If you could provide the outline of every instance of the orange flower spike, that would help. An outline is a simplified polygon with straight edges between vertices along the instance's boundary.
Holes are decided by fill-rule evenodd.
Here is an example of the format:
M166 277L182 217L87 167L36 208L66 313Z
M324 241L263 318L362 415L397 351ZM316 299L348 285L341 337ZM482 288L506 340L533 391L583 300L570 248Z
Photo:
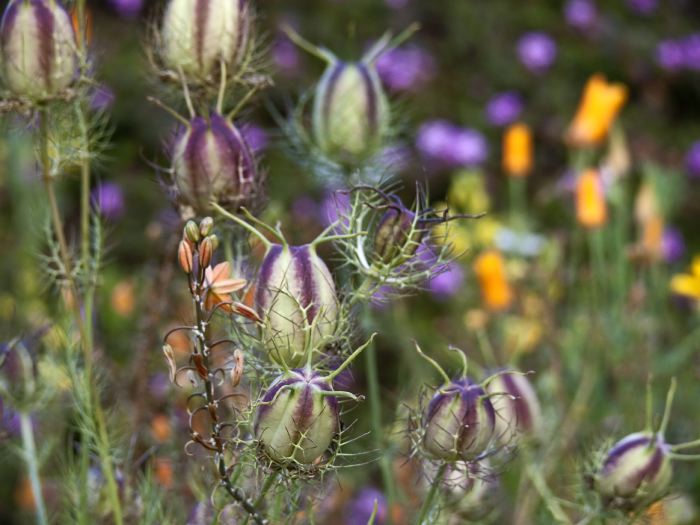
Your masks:
M218 264L213 268L208 266L205 271L205 279L208 289L206 303L207 308L212 308L218 304L223 303L230 303L222 307L225 311L232 312L231 305L232 301L230 295L231 294L242 289L246 286L246 280L231 278L231 271L229 262L223 262Z
M506 309L512 304L513 298L513 292L506 276L505 265L503 258L500 252L496 250L487 250L480 255L475 261L473 267L481 288L482 299L488 309L492 311L501 311Z
M86 7L84 14L85 24L85 32L84 30L86 44L90 44L92 40L93 32L92 12ZM74 6L70 12L71 20L74 31L76 35L81 35L81 22L77 6Z
M600 143L607 135L619 112L626 101L628 95L626 85L608 83L602 75L596 74L589 79L584 89L583 95L576 114L567 132L567 141L576 146L591 146Z
M576 199L576 209L577 219L580 225L586 228L591 229L599 228L605 224L607 220L607 205L604 192L598 171L593 169L588 169L579 175L576 185L575 197Z
M504 171L509 175L513 177L525 177L531 172L533 164L533 143L531 130L525 123L518 123L510 126L506 131L503 137L503 155L502 162Z

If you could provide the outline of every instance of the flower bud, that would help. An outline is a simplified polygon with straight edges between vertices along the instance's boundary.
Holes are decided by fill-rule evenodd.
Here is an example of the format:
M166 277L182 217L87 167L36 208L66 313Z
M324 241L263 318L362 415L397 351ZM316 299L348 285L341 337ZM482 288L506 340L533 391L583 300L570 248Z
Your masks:
M473 464L457 463L448 467L443 483L446 489L446 502L451 512L458 516L461 521L476 522L486 519L496 508L502 500L502 494L499 480L496 474L480 464Z
M326 452L339 431L339 413L338 400L332 395L327 395L334 390L328 380L309 369L296 369L276 379L262 397L256 412L254 424L254 433L268 457L273 461L284 464L294 462L307 465L312 463Z
M238 386L241 380L243 374L244 364L244 354L240 349L236 349L233 355L234 365L230 371L231 383L233 387Z
M56 0L12 0L7 7L3 16L0 31L4 77L7 87L17 95L34 100L42 100L56 96L66 89L74 79L77 67L76 44L74 31L67 13Z
M325 154L344 160L362 159L374 153L380 145L386 134L389 123L389 112L388 103L374 65L361 62L349 63L335 61L328 66L316 89L313 111L313 133L317 145Z
M593 481L595 490L599 493L606 505L626 509L633 509L641 505L650 503L662 496L670 483L672 475L672 467L669 455L670 449L661 436L650 432L638 432L627 436L615 444L608 452L602 465L594 477Z
M186 239L193 243L198 243L200 239L200 231L195 222L191 220L186 223L184 230L184 235Z
M215 201L222 206L237 208L251 198L256 188L257 174L254 155L238 129L219 114L213 113L208 120L199 116L192 120L189 126L176 142L173 157L173 169L175 182L182 204L192 207L195 212L203 214L209 211L211 201Z
M387 209L378 224L374 240L374 253L376 258L383 263L388 264L400 256L406 261L415 254L426 232L417 220L414 213L401 205Z
M275 244L270 247L262 263L257 280L255 302L259 312L264 321L263 332L263 342L273 360L279 364L290 367L298 366L308 352L324 344L335 331L338 318L338 302L333 278L324 262L316 253L313 245L293 246L284 246Z
M487 385L487 391L491 395L490 399L496 413L496 438L504 444L513 444L520 437L525 435L532 436L536 435L540 432L542 425L541 407L535 391L532 385L525 375L517 372L501 372Z
M192 272L193 264L193 254L189 244L184 240L180 242L178 250L178 260L180 265L182 269L186 274L190 274Z
M204 81L213 73L218 74L221 62L225 63L230 72L241 62L248 50L250 15L247 2L243 0L171 0L166 9L162 27L162 57L167 66L175 70L180 70L193 81Z
M213 228L214 222L211 217L205 217L200 223L199 227L199 231L202 237L208 236L211 232Z
M213 243L211 237L207 237L200 243L199 250L199 258L200 266L204 268L208 267L211 263L213 255L214 249Z
M424 414L423 425L425 431L423 442L425 450L435 458L450 461L476 459L487 449L494 435L495 425L495 413L494 408L482 387L466 378L453 381L438 390L431 400Z

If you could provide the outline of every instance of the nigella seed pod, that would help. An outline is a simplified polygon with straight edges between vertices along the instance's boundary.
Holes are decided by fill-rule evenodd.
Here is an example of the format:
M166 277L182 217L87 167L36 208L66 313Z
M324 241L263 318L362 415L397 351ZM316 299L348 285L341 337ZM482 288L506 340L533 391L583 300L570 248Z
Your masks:
M268 457L279 464L298 463L304 465L310 465L327 451L340 429L338 400L332 395L333 389L329 380L307 368L293 370L275 380L262 397L257 408L254 424L254 434Z
M204 214L209 211L211 202L215 201L222 206L236 208L245 203L252 198L257 188L257 173L254 155L238 129L221 115L214 113L207 119L198 116L192 120L189 126L176 142L173 153L173 170L175 183L182 204L190 207L197 213Z
M57 96L67 88L74 80L77 68L77 49L74 31L68 14L56 0L12 0L7 7L3 16L0 31L4 79L8 88L17 95L33 100L43 100Z
M415 213L399 204L388 208L378 223L374 239L374 255L381 263L388 264L394 262L398 258L402 259L399 263L409 259L415 254L426 232L416 217Z
M326 343L335 332L338 320L338 301L333 278L327 266L317 254L313 245L292 246L272 244L265 255L260 269L256 286L255 302L263 321L263 342L271 358L278 364L289 367L298 366L309 352Z
M452 512L465 522L477 522L485 519L492 514L502 499L500 482L497 475L489 469L488 465L481 462L477 464L456 463L448 467L443 481L446 491L446 502Z
M672 477L672 469L669 446L664 441L661 435L648 432L638 432L627 436L615 444L608 452L600 468L593 478L594 488L600 495L606 505L626 509L633 509L652 502L662 496L668 487Z
M487 391L490 395L490 399L496 413L496 438L505 445L515 444L519 438L527 436L535 436L540 433L542 426L542 417L540 404L536 392L525 374L513 371L504 371L495 376L488 384Z
M161 32L162 42L162 57L166 65L174 70L181 70L190 80L199 81L207 80L212 73L218 74L222 61L231 72L244 58L248 50L250 23L250 14L248 4L245 0L171 0L166 9Z
M318 147L326 154L342 161L366 158L375 152L386 135L389 124L389 106L374 64L365 62L349 63L336 60L329 65L316 88L312 122L314 139Z
M423 421L424 434L423 445L426 451L435 458L447 461L466 460L474 460L486 451L494 436L495 424L495 410L484 389L465 377L454 381L440 388L432 398L424 414Z

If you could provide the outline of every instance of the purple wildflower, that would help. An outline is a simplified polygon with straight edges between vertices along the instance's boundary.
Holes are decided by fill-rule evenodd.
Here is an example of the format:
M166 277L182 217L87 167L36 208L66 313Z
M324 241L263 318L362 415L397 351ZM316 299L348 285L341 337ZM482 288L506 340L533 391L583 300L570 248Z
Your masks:
M690 148L686 156L686 167L690 175L695 178L700 178L700 140L693 143Z
M688 69L696 71L700 70L700 33L694 33L684 38L681 43L683 55L683 65Z
M407 6L409 1L410 0L385 0L386 5L391 8L396 10L401 9Z
M92 192L92 201L95 207L99 209L100 213L106 218L111 220L115 220L121 217L125 210L124 196L121 188L118 184L111 182L106 182L98 185Z
M293 74L298 71L301 61L299 52L296 46L286 37L279 37L272 47L272 56L275 63L282 72L288 75Z
M654 12L658 6L658 0L627 0L627 4L630 9L639 14L648 15Z
M267 132L260 126L253 124L244 125L241 130L245 140L253 151L257 153L265 150L269 143L269 137Z
M112 89L105 85L97 86L91 94L90 101L90 105L93 110L100 111L105 111L112 105L115 99L115 95Z
M410 45L393 49L383 54L377 61L376 65L378 74L386 86L393 91L417 91L433 77L435 70L434 59L428 52L416 45Z
M659 66L669 71L678 71L683 67L685 59L684 49L681 43L676 40L668 39L659 42L656 47L656 61Z
M139 15L143 7L143 0L109 0L112 7L117 11L120 16L127 18L133 18Z
M342 191L333 191L328 193L321 203L320 208L320 218L324 227L326 227L335 222L342 217L348 217L350 210L350 199L349 194Z
M674 263L679 261L684 257L686 249L685 248L685 243L681 232L677 229L673 227L666 227L663 233L662 240L662 251L664 260L669 263Z
M434 298L440 300L445 300L457 294L463 288L465 277L463 268L455 262L451 262L446 265L445 269L430 280L429 285L429 289Z
M522 99L518 93L511 91L495 94L489 101L486 108L486 115L489 122L495 126L504 126L510 124L519 118L523 110L523 103Z
M519 40L517 44L517 52L520 62L529 70L536 73L542 73L546 71L551 67L555 60L557 55L557 46L554 40L548 34L541 32L530 32L523 35Z
M488 145L484 136L474 129L458 127L445 120L437 120L424 123L419 130L415 145L422 155L428 159L452 167L463 166L467 167L480 165L486 160L488 153Z
M345 513L345 525L366 525L369 521L374 510L375 501L377 505L377 512L373 523L376 525L382 525L386 523L388 512L388 508L386 500L382 492L375 488L368 487L361 489L348 504Z
M588 29L594 24L598 16L598 12L595 4L590 0L569 0L564 7L564 15L567 23L571 26L578 29Z

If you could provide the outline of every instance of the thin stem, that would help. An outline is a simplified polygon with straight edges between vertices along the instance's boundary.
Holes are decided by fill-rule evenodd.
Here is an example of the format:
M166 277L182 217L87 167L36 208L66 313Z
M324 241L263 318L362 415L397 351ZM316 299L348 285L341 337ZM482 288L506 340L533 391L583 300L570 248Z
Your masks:
M216 106L216 110L218 114L222 113L223 104L225 96L226 86L227 82L226 81L227 76L226 67L226 63L222 58L220 62L221 74L220 83Z
M48 521L46 512L41 483L34 436L31 419L28 413L24 412L20 412L20 422L24 456L27 468L35 506L37 523L40 525L48 525Z
M294 29L287 25L283 25L281 29L293 43L310 54L329 63L335 62L336 58L333 53L326 49L315 45L310 42L297 33Z
M695 448L699 446L700 446L700 439L699 439L692 441L675 445L671 446L671 451L674 452L691 448Z
M431 487L421 507L416 525L422 525L427 522L426 519L428 516L432 507L438 489L442 484L443 477L447 467L447 463L443 463L439 468Z
M272 472L274 473L269 474L266 479L260 492L253 505L255 509L259 508L273 484L277 478L277 472ZM244 520L243 525L247 525L251 516L249 513Z
M433 359L425 354L420 348L416 341L414 342L415 348L419 355L429 363L439 372L443 379L445 384L449 385L451 382L450 378L443 368Z
M256 84L251 88L231 111L227 114L227 118L230 120L234 119L235 117L254 95L261 89L262 85L260 84Z
M245 229L250 233L254 235L268 248L272 243L259 231L251 225L245 221L244 221L235 215L230 213L218 204L212 201L211 206L223 216L233 221L237 224Z
M333 372L326 376L327 381L332 381L336 377L346 368L350 365L355 358L372 344L377 334L378 333L374 332L370 336L367 342L362 345L353 352L341 365L336 368Z
M676 377L671 379L671 383L667 395L665 408L661 424L659 428L659 433L663 436L667 430L670 420L671 410L673 403L674 398L677 385Z

